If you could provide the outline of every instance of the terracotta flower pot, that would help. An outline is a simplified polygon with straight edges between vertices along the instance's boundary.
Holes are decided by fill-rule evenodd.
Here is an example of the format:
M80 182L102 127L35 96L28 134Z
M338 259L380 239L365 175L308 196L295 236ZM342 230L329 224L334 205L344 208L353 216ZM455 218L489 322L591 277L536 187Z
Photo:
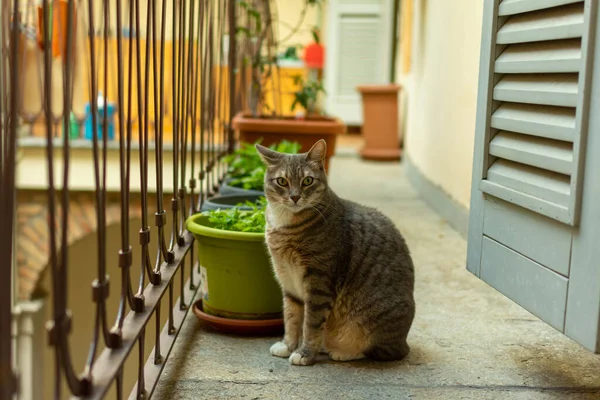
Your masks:
M385 85L364 85L357 88L362 95L363 109L363 124L362 133L365 141L365 145L361 152L361 157L365 159L388 161L399 160L401 156L400 144L398 110L398 93L401 86L394 84L389 84Z
M266 117L259 117L255 118L251 116L240 113L233 118L233 126L239 133L239 141L253 143L262 138L261 144L266 146L286 140L299 142L302 146L301 151L308 151L314 143L321 139L325 140L327 144L327 151L325 163L325 169L328 171L330 157L335 153L337 135L345 133L346 127L344 123L336 118L327 118L321 117L317 118L297 119L293 117L282 117L278 118Z

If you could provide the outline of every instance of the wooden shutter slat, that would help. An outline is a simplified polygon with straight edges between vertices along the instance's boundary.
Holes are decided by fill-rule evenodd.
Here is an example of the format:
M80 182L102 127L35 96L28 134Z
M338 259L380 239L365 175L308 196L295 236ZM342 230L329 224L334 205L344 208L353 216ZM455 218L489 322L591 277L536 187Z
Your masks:
M557 141L502 131L497 134L492 140L490 144L490 154L500 158L567 175L571 174L573 158L572 149L572 144L565 142Z
M499 30L497 36L497 44L505 44L531 42L535 42L574 38L579 38L583 35L584 21L584 12L582 3L578 3L567 6L555 8L547 10L516 15L509 18L506 22Z
M537 136L552 139L572 142L575 134L575 110L571 108L544 106L513 103L503 103L493 114L491 120L491 126L497 129Z
M556 220L564 223L570 219L570 215L569 210L566 206L557 204L506 186L487 180L483 180L479 182L478 189L489 195L503 200Z
M507 74L495 85L493 93L493 99L500 101L568 107L574 107L577 105L578 87L578 74Z
M590 36L594 31L589 18L595 13L597 0L493 0L492 40L486 58L491 65L482 64L491 74L480 87L479 99L485 103L485 114L477 117L484 122L485 128L481 127L483 159L478 189L490 196L496 197L573 226L578 224L582 160L581 155L587 127L583 120L587 114L588 94L583 90L590 66Z
M499 4L498 13L499 16L504 16L523 13L555 7L563 5L581 2L583 0L504 0Z
M498 184L546 201L559 205L563 207L567 207L570 194L570 181L567 176L502 159L498 159L494 163L488 170L488 181Z
M581 39L568 39L557 41L526 43L508 45L496 60L495 65L495 73L552 73L579 72L581 65Z

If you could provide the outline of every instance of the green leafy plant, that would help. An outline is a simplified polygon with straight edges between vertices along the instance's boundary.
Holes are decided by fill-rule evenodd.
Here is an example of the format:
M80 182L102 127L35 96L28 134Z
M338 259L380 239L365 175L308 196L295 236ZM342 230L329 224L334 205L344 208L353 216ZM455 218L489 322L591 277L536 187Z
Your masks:
M294 93L294 100L291 106L291 111L294 111L295 107L299 104L306 110L307 115L311 115L315 113L317 101L319 93L326 93L321 82L313 80L304 81L301 75L294 75L294 84L298 85L302 88Z
M225 159L229 166L228 174L231 179L229 183L232 186L239 187L248 190L264 190L264 176L266 168L259 155L254 144L248 143L241 143L240 148L233 153L227 156ZM270 149L289 154L296 154L300 151L301 145L297 142L293 142L284 140L276 144L269 146ZM260 139L257 143L261 143Z
M240 203L235 207L229 209L221 210L222 209L208 211L209 220L213 228L232 231L247 232L264 233L265 229L265 210L267 203L265 197L260 197L257 202L246 201L245 203ZM250 210L241 210L237 208L243 205L253 208Z
M296 25L291 27L291 31L284 38L278 38L274 26L278 25L276 2L272 0L237 0L240 10L236 22L236 36L238 40L239 54L244 67L249 67L251 82L243 86L243 108L251 113L255 117L262 115L263 109L267 109L265 98L268 91L273 93L274 99L280 95L280 89L268 89L267 81L274 75L279 75L279 68L277 64L277 51L291 39L302 27L309 8L321 6L323 0L303 0L303 7ZM285 54L292 57L292 50L289 46ZM272 114L281 113L280 109Z

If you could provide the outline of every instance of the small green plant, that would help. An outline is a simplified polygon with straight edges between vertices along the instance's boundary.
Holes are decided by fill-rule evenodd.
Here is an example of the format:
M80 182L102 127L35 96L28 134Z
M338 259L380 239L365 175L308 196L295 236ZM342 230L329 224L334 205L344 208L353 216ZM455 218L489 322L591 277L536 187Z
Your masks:
M248 143L241 143L240 148L233 153L227 156L225 160L229 165L228 175L231 178L230 185L248 190L264 190L264 176L266 168L259 155L254 144ZM284 140L276 144L269 146L270 149L289 154L297 154L302 146L298 142ZM261 143L260 139L257 143Z
M280 71L276 54L283 47L287 47L286 43L291 39L303 28L305 18L310 8L319 7L325 2L321 0L303 0L303 7L300 12L298 21L282 39L278 37L276 28L280 22L277 18L277 2L273 0L237 0L239 8L236 24L236 32L238 47L240 49L244 67L248 67L251 72L251 82L242 88L243 108L255 117L272 111L274 115L281 114L283 109L271 110L266 105L266 97L268 92L273 92L274 97L280 95L280 89L274 90L267 89L267 82L275 75L279 76ZM293 51L289 46L286 54L291 57Z
M294 84L298 85L302 88L294 93L294 100L291 106L291 110L292 112L299 103L306 111L307 115L311 115L315 113L317 102L317 100L319 93L326 93L325 89L320 81L312 80L304 81L301 75L294 75Z
M224 230L233 231L245 232L264 233L265 229L265 210L267 203L265 197L260 197L258 201L254 203L249 201L237 204L237 206L229 209L222 210L220 209L207 212L211 224L213 228ZM244 205L253 208L250 210L240 210L238 207Z

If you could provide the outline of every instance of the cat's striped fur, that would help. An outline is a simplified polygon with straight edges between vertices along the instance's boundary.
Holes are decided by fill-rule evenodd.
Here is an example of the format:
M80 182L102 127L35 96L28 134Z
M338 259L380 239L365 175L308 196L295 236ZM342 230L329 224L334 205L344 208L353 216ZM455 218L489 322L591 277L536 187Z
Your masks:
M271 346L271 354L288 358L293 365L311 365L320 351L329 354L330 359L343 361L368 357L380 360L396 360L405 357L410 350L406 340L415 314L414 290L414 268L407 245L391 220L376 210L338 197L328 186L323 161L327 145L321 140L307 153L292 155L277 153L257 144L258 150L268 167L265 178L265 192L268 200L266 240L272 259L275 272L283 291L285 330L284 340Z

